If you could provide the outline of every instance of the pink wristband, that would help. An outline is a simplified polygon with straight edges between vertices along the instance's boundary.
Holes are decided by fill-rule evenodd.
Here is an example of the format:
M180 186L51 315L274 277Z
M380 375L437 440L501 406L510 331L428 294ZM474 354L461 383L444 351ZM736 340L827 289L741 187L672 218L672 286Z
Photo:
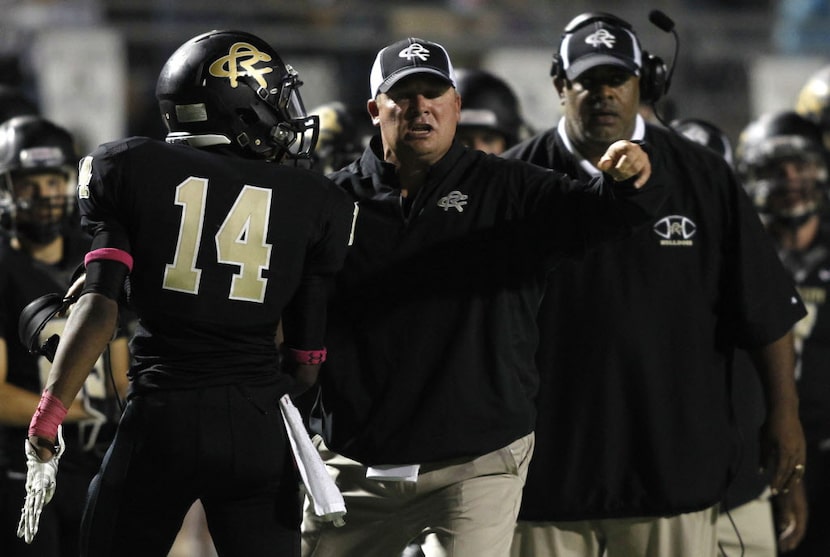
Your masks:
M59 399L48 392L44 391L29 426L28 435L52 440L57 438L57 433L58 427L62 422L68 411L68 410Z
M301 364L310 365L321 364L326 361L327 351L325 347L319 350L305 350L289 349L288 351L294 362Z
M91 262L97 260L107 260L119 262L125 265L131 273L133 266L133 259L131 255L125 251L115 248L100 248L89 252L85 255L84 264L86 267Z

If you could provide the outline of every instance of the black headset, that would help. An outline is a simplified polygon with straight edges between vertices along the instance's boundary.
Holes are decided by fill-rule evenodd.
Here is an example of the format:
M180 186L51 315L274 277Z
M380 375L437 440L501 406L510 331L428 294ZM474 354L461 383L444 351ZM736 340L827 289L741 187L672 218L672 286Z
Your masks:
M667 66L662 59L642 50L642 62L640 70L640 98L642 102L653 104L667 92L669 83ZM603 12L587 12L577 16L568 23L564 30L559 46L553 56L553 61L550 74L558 79L566 79L560 54L562 43L565 37L594 22L601 21L623 28L634 34L636 40L639 41L631 25L617 16Z

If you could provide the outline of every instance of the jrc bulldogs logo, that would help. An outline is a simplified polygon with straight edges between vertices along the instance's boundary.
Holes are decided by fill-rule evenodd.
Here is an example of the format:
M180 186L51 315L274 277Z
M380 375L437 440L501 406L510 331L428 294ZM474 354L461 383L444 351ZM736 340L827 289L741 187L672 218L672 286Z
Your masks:
M659 220L653 227L654 232L660 237L660 245L675 246L693 246L693 238L697 231L697 227L693 221L685 216L677 215L670 215Z

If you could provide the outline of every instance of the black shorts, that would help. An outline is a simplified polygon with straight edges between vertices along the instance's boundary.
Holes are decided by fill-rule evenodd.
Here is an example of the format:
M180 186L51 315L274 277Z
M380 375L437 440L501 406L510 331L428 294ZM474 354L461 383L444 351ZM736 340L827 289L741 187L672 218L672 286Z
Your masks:
M220 555L265 555L298 556L301 513L299 481L278 404L282 389L275 387L249 389L235 385L192 390L181 390L137 395L129 401L112 445L104 459L101 470L92 483L82 526L82 557L136 556L165 557L173 543L188 510L198 498L203 503L211 536Z

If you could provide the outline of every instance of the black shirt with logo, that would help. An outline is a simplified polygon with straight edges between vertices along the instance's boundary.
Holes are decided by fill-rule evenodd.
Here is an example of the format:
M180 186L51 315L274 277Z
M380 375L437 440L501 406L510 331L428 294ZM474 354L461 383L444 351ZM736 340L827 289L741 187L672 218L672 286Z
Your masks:
M539 312L540 344L537 361L541 378L535 448L519 517L530 522L676 514L704 509L721 501L739 456L739 438L732 417L729 386L734 347L756 348L782 337L806 313L788 273L782 266L753 206L722 157L671 132L648 124L644 139L651 147L652 179L667 184L668 198L650 224L623 241L600 246L580 260L565 260L548 276L548 286ZM555 128L518 145L508 155L576 176L585 175L576 157L569 152Z
M328 359L321 371L323 430L329 448L366 464L410 464L481 455L504 446L534 430L535 412L532 401L538 383L534 362L537 340L535 319L544 286L544 273L567 253L583 253L587 246L629 233L632 225L645 222L664 196L658 184L639 191L626 184L611 188L601 181L576 183L558 173L464 148L458 142L430 169L427 181L404 209L394 166L379 160L377 136L359 160L331 176L360 206L358 226L329 307Z

